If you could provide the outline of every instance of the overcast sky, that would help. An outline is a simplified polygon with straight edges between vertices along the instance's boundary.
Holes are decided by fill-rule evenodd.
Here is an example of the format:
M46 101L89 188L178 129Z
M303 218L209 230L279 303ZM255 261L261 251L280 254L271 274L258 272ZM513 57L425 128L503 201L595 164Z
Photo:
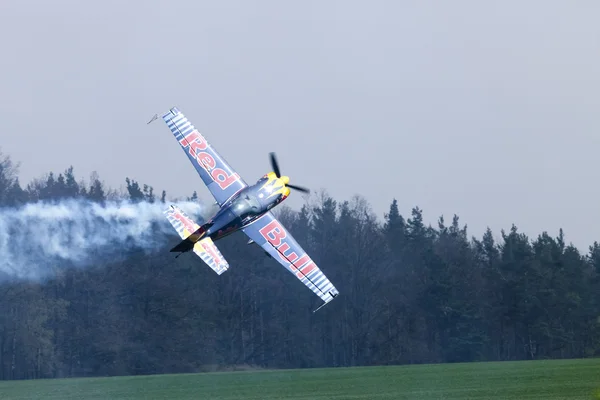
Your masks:
M488 225L497 233L514 223L532 237L546 229L554 236L562 226L568 239L583 249L600 237L600 188L598 184L600 132L600 2L596 1L307 1L47 1L3 0L0 4L0 148L20 163L23 183L51 170L61 172L72 163L78 176L87 178L94 169L110 186L119 187L127 176L178 197L196 191L208 199L209 193L162 120L146 126L152 116L177 105L248 183L269 171L268 152L277 151L283 172L296 184L329 191L337 200L348 199L354 194L363 194L381 217L395 196L404 215L416 204L424 210L427 223L444 214L448 223L456 212L474 235L480 236ZM296 192L288 201L294 208L304 201Z

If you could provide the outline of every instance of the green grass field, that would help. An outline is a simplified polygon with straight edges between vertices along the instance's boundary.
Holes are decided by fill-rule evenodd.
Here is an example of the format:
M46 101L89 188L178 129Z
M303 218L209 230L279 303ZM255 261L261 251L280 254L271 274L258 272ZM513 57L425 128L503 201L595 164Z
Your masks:
M89 378L0 382L0 400L25 399L63 400L80 399L217 399L221 400L240 399L304 399L308 400L343 399L520 399L600 399L600 359L579 360L455 364L382 367L237 372L102 378Z

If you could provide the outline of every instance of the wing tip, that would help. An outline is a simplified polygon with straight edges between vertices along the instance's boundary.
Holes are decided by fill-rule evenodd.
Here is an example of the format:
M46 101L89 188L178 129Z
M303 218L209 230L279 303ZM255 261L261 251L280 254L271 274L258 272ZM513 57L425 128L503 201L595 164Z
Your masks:
M182 113L181 112L180 109L176 106L172 106L167 112L162 115L163 120L167 121Z
M328 291L329 299L324 301L324 303L312 312L315 313L326 305L328 304L335 298L339 295L339 291L335 288L333 288Z

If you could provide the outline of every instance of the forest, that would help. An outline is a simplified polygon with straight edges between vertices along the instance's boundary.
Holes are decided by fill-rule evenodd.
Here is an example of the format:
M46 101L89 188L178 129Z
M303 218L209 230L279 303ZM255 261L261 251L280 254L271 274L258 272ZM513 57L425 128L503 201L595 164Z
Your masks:
M54 259L39 267L54 271L42 280L17 279L7 274L0 282L0 380L175 373L251 368L299 368L596 357L600 355L600 244L595 240L584 253L565 242L562 229L554 235L544 232L530 238L514 226L495 234L488 229L479 237L471 236L457 215L447 219L440 216L435 227L424 223L422 210L415 205L410 215L400 215L398 201L391 199L388 213L376 216L363 196L339 201L322 192L299 210L280 205L277 216L341 292L337 298L316 313L312 313L322 302L293 276L239 232L216 243L232 267L220 277L191 253L177 259L167 250L180 240L176 233L151 255L123 247L120 257L104 256L100 250L88 254L94 264L81 268ZM51 172L24 185L19 179L18 166L8 155L0 154L0 213L9 213L33 202L58 203L68 198L101 204L115 198L133 202L168 203L167 193L156 194L152 186L124 176L125 191L109 188L96 173L86 180L77 177L72 166L59 173ZM208 191L202 200L193 192L188 200L210 203Z

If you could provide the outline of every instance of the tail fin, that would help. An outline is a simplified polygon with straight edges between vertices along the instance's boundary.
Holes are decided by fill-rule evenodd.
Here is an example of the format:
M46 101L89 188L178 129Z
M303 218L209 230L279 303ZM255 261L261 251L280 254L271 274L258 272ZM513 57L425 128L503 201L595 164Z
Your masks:
M171 224L175 229L183 240L178 245L171 249L171 252L186 252L191 250L219 275L226 271L229 267L227 262L213 242L209 237L202 238L205 233L204 229L196 223L186 214L176 206L172 205L164 213Z

